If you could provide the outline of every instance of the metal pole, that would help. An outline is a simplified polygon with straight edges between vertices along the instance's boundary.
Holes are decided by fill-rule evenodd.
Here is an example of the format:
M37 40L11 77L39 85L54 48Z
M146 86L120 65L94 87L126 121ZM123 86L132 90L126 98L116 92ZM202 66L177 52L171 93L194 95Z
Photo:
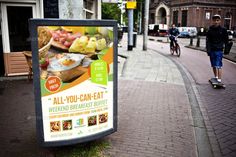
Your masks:
M142 32L142 3L140 3L140 10L138 16L139 14L139 34L143 33Z
M123 25L123 14L121 10L121 13L120 24Z
M196 47L200 47L200 36L198 34L197 39Z
M145 0L145 5L144 20L144 27L143 42L143 50L146 51L147 49L147 42L148 28L149 13L149 0Z
M190 40L190 46L194 45L193 44L193 37L191 35Z
M128 51L132 51L133 45L133 9L129 9L128 12Z

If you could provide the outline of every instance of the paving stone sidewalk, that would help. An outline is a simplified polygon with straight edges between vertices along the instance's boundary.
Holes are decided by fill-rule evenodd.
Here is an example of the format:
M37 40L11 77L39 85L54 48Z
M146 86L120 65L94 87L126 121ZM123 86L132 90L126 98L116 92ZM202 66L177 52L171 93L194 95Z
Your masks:
M167 58L151 50L146 51L142 51L142 42L138 41L137 48L134 48L133 51L127 51L127 41L125 36L122 42L123 47L119 48L119 54L127 57L119 57L118 99L118 132L104 138L111 142L111 148L106 151L106 154L116 157L131 157L135 156L140 157L197 157L198 152L197 147L190 104L184 82L181 73L173 62ZM20 92L14 96L25 102L33 102L32 85L22 81L22 84L26 86L24 90L20 84L4 84L9 89L6 91L0 89L0 97L4 105L0 119L6 119L1 122L1 126L5 126L1 131L1 141L7 145L1 145L1 149L10 154L14 154L14 156L45 156L45 150L40 149L36 144L35 127L34 107L32 103L21 104L19 101L14 101L14 105L8 102L8 98L3 97L3 93L11 96L15 91L11 90L11 86L16 86ZM13 116L4 111L9 108L17 113ZM17 107L21 106L22 111L16 111ZM11 150L15 145L18 149ZM11 144L11 148L6 146ZM10 131L12 130L20 130L18 131ZM4 154L0 156L8 156ZM9 142L9 137L11 137Z
M209 60L206 54L205 54L200 51L192 50L184 47L185 42L182 42L181 48L182 52L181 57L176 61L188 69L194 79L195 88L199 94L198 100L204 119L205 125L207 129L207 133L210 141L212 150L215 157L235 157L236 155L236 118L236 102L235 95L236 91L235 78L236 78L235 63L223 59L224 68L223 79L225 83L227 88L223 90L214 90L208 82L209 77L213 74L211 70L205 67L209 67ZM158 42L160 43L158 50L164 49L169 45L167 44ZM236 57L236 52L235 46L229 56L224 57ZM157 44L156 39L148 44L152 46ZM197 61L193 62L192 60L194 57Z
M111 141L112 147L105 154L116 157L131 157L135 156L140 157L197 157L197 149L195 139L191 109L182 76L174 63L167 58L151 50L146 51L142 51L142 45L140 41L138 41L138 47L133 49L133 51L126 51L127 39L126 41L127 36L124 36L122 42L123 47L119 48L119 54L128 57L123 66L117 66L122 69L118 79L118 131L106 138Z

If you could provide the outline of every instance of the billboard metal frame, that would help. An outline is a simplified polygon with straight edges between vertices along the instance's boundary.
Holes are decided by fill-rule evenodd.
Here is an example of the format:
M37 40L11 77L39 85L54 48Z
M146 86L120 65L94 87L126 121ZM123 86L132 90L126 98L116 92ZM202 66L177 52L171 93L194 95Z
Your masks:
M54 19L29 19L29 26L31 38L32 62L33 60L33 80L35 100L36 123L37 135L38 141L41 146L45 147L60 146L86 142L97 139L101 138L117 131L117 45L118 41L117 36L118 36L117 31L117 22L114 20L74 20ZM43 121L42 112L42 108L40 82L39 58L38 53L38 38L37 27L39 26L86 26L109 27L113 27L113 37L114 35L113 44L113 99L113 128L96 134L87 136L85 137L81 137L65 140L45 142L44 140Z

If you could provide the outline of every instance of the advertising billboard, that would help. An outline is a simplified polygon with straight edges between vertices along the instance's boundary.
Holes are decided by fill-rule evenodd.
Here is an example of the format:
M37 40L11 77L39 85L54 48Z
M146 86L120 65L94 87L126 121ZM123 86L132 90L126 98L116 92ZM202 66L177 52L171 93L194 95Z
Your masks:
M42 146L58 146L84 142L96 139L111 134L117 130L117 25L116 21L110 20L70 20L32 19L29 22L31 34L31 41L33 65L33 74L35 99L36 121L38 138Z

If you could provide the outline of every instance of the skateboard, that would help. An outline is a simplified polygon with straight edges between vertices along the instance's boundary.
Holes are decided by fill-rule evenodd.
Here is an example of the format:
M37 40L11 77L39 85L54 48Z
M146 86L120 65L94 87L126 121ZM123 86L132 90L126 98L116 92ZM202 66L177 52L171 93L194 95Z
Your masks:
M225 89L226 87L226 85L222 83L216 82L218 81L214 78L211 78L209 81L214 89L221 88Z

